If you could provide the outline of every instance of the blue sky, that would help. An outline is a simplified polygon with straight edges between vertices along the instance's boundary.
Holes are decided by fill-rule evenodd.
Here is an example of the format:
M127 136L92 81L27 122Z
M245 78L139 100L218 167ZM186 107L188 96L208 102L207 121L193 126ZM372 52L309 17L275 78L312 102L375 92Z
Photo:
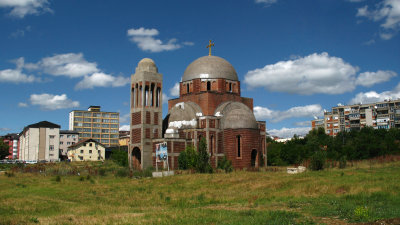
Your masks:
M205 47L211 38L215 44L212 54L225 58L234 66L241 81L242 96L254 98L255 114L258 120L266 120L269 133L283 137L307 133L310 128L310 120L339 103L347 104L400 98L400 0L280 0L160 1L50 0L0 0L0 86L2 101L0 108L0 135L11 132L20 132L24 126L44 119L61 125L63 129L68 129L68 113L75 109L86 109L91 105L100 105L104 111L119 111L121 118L121 128L129 123L129 87L130 77L139 61L145 57L153 58L164 77L164 98L176 98L176 87L185 69L194 60L209 53ZM164 116L168 106L164 103Z

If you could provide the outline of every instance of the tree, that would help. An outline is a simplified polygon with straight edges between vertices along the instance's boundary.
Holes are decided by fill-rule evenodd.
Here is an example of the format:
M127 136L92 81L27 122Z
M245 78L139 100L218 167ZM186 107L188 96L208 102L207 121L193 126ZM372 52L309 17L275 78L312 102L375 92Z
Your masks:
M196 169L197 167L198 155L196 151L193 146L189 145L188 145L185 150L186 151L181 152L178 158L178 165L179 169L185 170L188 169Z
M208 173L212 172L212 168L210 164L209 157L209 153L208 155L207 148L206 139L204 138L203 137L200 141L198 151L198 158L197 167L197 171L201 173Z
M0 139L0 160L4 159L5 157L9 155L9 146L6 144L5 144L3 139L1 137Z

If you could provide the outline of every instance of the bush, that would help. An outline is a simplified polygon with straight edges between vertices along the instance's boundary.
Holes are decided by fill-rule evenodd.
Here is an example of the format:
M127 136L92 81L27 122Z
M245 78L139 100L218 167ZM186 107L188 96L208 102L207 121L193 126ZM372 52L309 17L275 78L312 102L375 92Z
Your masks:
M185 150L186 151L181 152L178 158L178 165L179 169L185 170L188 169L196 169L198 160L198 155L196 151L193 146L187 146Z
M232 162L230 160L229 161L225 155L221 160L218 161L218 165L217 168L220 169L225 170L226 173L232 172L233 171Z
M118 170L117 171L115 175L115 176L120 177L128 177L130 173L129 169L125 168L122 168Z
M323 151L316 151L311 158L310 163L310 169L315 171L322 170L324 169L326 160L326 153Z
M55 179L56 182L61 182L61 178L58 174Z
M209 155L207 151L207 146L205 137L200 140L198 154L197 171L201 173L212 173L213 171L212 167L211 167L209 159Z
M339 160L339 168L342 169L346 168L347 162L346 156L342 156Z
M117 163L119 165L124 167L128 167L128 153L122 150L114 149L112 152L111 159Z

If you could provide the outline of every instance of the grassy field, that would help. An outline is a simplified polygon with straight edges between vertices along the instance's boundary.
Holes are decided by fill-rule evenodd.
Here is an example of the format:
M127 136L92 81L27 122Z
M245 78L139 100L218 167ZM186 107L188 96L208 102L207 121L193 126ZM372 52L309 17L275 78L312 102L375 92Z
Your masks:
M52 168L45 171L23 173L17 172L0 175L0 224L171 224L332 224L363 223L389 219L399 222L400 214L400 161L383 163L368 161L355 164L345 169L332 169L316 172L308 171L302 174L290 175L285 173L285 167L263 172L251 172L241 171L229 173L205 174L180 174L172 177L135 179L113 175L118 168L111 170L107 166L107 172L100 175L87 175L99 173L94 168L102 168L102 165L73 164L73 168L61 170ZM79 175L67 175L72 173L79 170Z

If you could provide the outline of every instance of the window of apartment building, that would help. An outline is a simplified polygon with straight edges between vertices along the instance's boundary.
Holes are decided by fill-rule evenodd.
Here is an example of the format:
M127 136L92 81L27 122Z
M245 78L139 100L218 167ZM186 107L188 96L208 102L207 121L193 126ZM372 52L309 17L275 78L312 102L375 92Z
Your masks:
M71 142L72 145L76 143L75 142Z
M94 122L98 122L99 124L102 120L97 118L92 120Z
M75 112L75 116L82 116L82 112Z
M101 124L93 123L95 124L92 124L93 127L101 127Z
M102 127L105 128L109 128L109 124L102 124Z
M71 136L72 135L67 135L67 138L70 138Z
M109 140L107 139L103 139L102 138L101 143L109 143Z
M113 129L109 132L112 133L118 133L119 132L118 129Z
M67 145L71 145L71 142L67 142Z
M83 118L74 118L74 121L78 121L79 122L83 121Z
M118 124L111 124L110 127L113 128L119 128Z
M110 138L118 138L120 136L118 135L112 134L111 133Z
M112 119L111 118L110 123L118 123L118 120Z
M80 153L84 153L84 150L80 150Z
M107 118L111 117L109 116L111 115L107 113L103 113L102 116L102 117Z
M89 112L85 112L84 115L84 117L91 117L92 115L93 114Z
M93 132L100 133L101 131L101 129L93 129Z
M101 137L104 138L109 138L109 134L102 134Z
M101 150L98 150L98 154L101 154Z
M109 133L109 129L102 129L101 132L104 133Z
M92 150L89 150L89 154L92 154Z
M49 137L50 139L54 139L56 137L53 135L49 135Z
M52 151L54 150L54 145L49 145L49 150Z
M91 127L91 123L83 123L83 126L86 127Z
M101 117L101 113L93 113L93 117Z
M118 140L114 140L116 139L112 140L114 139L110 140L111 143L118 143Z
M92 134L92 137L96 138L100 138L100 134ZM93 130L93 132L94 132L94 131Z
M118 114L111 114L111 118L118 118Z
M108 123L109 121L109 119L102 119L103 124L104 123Z
M63 138L64 135L60 135L60 138Z
M54 154L49 154L50 157L54 156Z
M86 146L86 143L84 143L83 146Z
M83 131L86 132L91 132L91 128L83 128Z
M64 143L61 141L60 144L61 145Z
M89 118L84 118L84 122L91 122L93 120Z
M92 143L89 143L89 146L92 146Z
M74 126L77 126L82 127L83 125L83 123L77 122L79 123L74 123Z

